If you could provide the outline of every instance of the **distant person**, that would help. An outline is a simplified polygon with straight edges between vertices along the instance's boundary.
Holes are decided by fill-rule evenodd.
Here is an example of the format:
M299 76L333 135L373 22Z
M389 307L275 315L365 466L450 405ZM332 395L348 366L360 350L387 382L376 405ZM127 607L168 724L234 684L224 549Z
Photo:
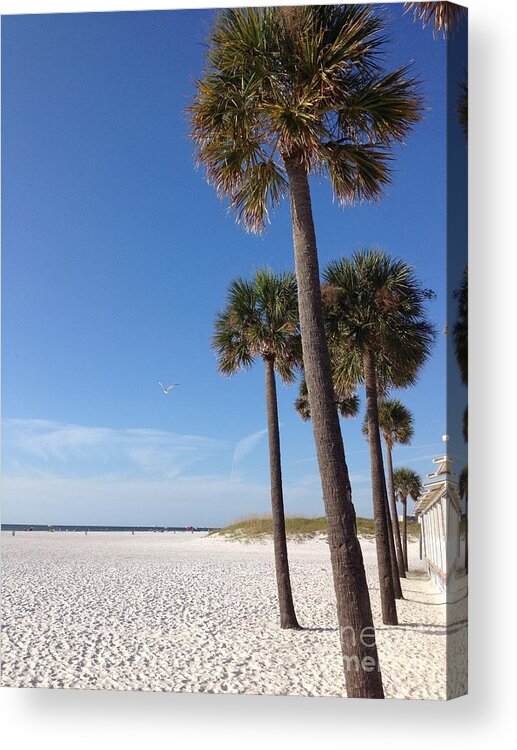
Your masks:
M12 536L15 536L15 532L16 534L15 530L12 530Z

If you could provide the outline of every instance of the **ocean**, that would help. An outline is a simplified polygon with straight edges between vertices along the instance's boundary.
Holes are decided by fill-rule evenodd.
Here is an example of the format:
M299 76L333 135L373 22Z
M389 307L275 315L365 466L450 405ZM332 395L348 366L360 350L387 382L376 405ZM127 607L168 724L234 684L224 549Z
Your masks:
M168 532L186 532L191 531L206 532L216 530L212 527L199 527L189 526L173 527L167 526L163 527L159 526L139 526L85 525L75 525L71 524L67 525L55 524L50 525L34 524L15 524L1 523L1 531L47 531L58 532L62 531L75 532L84 532L88 531L95 532L155 532L159 533Z

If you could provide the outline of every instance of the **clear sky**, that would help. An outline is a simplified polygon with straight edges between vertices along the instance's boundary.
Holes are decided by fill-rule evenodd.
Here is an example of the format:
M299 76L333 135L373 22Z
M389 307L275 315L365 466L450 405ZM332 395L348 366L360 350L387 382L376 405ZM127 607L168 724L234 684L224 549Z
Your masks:
M236 225L194 165L185 109L201 71L212 10L12 16L2 18L3 182L3 522L192 525L217 525L246 514L267 511L269 500L267 444L262 364L229 380L219 377L210 343L215 312L223 306L229 280L266 264L279 272L294 267L288 203L276 212L265 236L248 236ZM402 13L402 5L391 5L387 11L392 42L385 61L393 67L413 61L427 103L425 119L396 151L395 175L382 203L340 210L324 181L312 180L314 211L321 264L362 247L381 247L412 262L422 283L438 294L429 311L441 333L446 317L445 260L445 42ZM413 446L395 449L395 464L409 464L424 475L432 470L431 457L441 452L446 421L444 339L441 335L417 386L399 395L414 413L416 430ZM311 430L292 410L297 388L280 387L279 402L287 512L320 515L323 510ZM359 515L371 516L368 451L361 431L362 417L342 424L355 501ZM168 397L163 395L156 381L181 383ZM455 149L465 148L459 126L450 135Z

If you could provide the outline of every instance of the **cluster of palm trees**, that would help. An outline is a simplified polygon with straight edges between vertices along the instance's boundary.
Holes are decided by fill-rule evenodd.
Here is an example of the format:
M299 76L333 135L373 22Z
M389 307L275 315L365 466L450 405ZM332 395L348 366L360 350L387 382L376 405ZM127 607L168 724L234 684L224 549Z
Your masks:
M409 468L393 469L392 453L395 444L408 444L413 436L413 418L411 412L397 399L385 397L389 386L403 387L412 384L429 353L434 337L434 329L425 316L424 304L430 293L422 288L409 265L381 251L367 250L330 264L323 274L323 318L330 354L333 389L334 412L344 417L356 417L359 411L358 385L364 384L367 404L363 430L369 441L372 473L372 489L383 622L397 625L396 598L402 598L400 579L408 571L406 498L420 495L421 479ZM294 273L274 274L270 269L260 269L251 280L237 279L231 282L224 309L216 317L213 345L217 355L219 371L227 376L249 368L259 359L264 365L269 449L274 552L281 628L299 629L293 598L289 569L285 524L276 375L285 383L292 384L300 372L301 378L295 407L304 421L311 418L310 400L305 376L296 279ZM403 538L399 528L395 499L400 499L404 509ZM385 442L387 462L387 483L380 444L381 434Z
M303 367L305 414L311 418L324 500L347 696L384 698L367 581L357 535L350 483L338 413L357 387L364 384L372 473L372 484L383 620L396 624L394 555L390 553L389 499L385 483L379 425L379 394L384 398L391 388L412 385L429 353L435 333L423 310L430 293L421 287L408 264L379 252L366 251L333 263L325 270L321 284L309 176L314 173L328 177L336 199L343 204L379 199L391 179L392 148L406 137L424 113L418 84L408 68L386 69L386 32L384 18L375 6L326 5L225 10L218 15L209 40L206 66L189 110L197 160L212 185L248 231L263 232L272 210L288 195L291 211L295 274L276 277L264 270L252 282L236 281L231 286L226 308L217 321L214 341L222 371L229 374L261 357L265 364L270 444L273 518L279 592L285 627L297 627L288 575L283 512L275 372L289 383L298 367Z

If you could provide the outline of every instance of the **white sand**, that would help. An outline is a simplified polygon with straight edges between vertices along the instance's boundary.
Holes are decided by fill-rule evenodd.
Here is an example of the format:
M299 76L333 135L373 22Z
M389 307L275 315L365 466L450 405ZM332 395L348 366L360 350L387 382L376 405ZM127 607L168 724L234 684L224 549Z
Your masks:
M289 544L294 597L299 620L305 629L299 633L279 629L271 544L229 542L199 534L114 533L18 532L15 537L2 532L3 581L2 686L47 687L345 696L328 548L324 539ZM369 581L386 696L393 698L446 698L446 610L442 597L423 576L416 543L410 546L411 576L403 585L406 600L398 603L399 627L381 626L374 543L370 541L361 542ZM459 589L449 644L449 657L461 661L466 650L466 627L463 613L465 590ZM465 689L463 672L449 686L449 695L461 693Z

